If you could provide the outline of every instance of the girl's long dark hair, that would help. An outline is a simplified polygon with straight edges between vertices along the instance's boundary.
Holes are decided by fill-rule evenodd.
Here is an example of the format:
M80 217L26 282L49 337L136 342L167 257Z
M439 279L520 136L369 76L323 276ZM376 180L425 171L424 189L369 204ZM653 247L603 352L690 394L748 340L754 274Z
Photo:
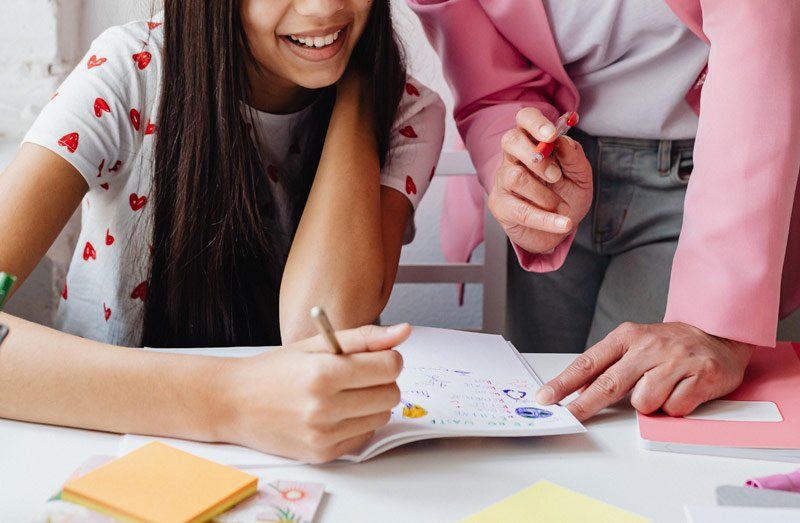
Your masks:
M247 130L241 103L251 100L247 69L254 63L243 27L238 0L164 0L164 62L153 183L153 230L150 280L144 316L143 345L159 347L250 345L269 345L281 343L278 322L278 293L286 256L275 249L281 235L293 235L309 193L319 160L335 96L335 87L322 90L309 134L310 151L304 151L304 175L288 191L295 196L288 203L295 223L291 231L277 231L268 216L274 205L264 187L267 175ZM365 31L355 49L349 66L363 70L371 83L379 157L383 166L387 155L391 131L405 81L405 65L394 33L388 0L375 1Z

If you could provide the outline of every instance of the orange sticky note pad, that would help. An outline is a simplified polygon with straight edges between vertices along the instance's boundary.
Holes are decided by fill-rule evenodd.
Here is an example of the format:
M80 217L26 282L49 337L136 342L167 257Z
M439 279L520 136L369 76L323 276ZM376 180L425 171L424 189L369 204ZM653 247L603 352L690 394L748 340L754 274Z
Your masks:
M256 492L259 479L237 469L206 460L159 442L153 442L67 483L63 488L62 499L85 506L94 510L125 521L169 523L205 521L223 512Z

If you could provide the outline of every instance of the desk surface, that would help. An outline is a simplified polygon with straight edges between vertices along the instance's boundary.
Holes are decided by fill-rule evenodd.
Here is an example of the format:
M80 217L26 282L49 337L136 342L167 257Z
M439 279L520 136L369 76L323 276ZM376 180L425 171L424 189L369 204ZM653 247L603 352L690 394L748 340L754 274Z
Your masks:
M651 452L640 449L634 411L627 405L609 411L589 422L585 434L524 439L472 438L430 441L407 445L362 464L335 464L263 470L264 477L324 482L328 493L317 522L367 521L400 522L436 522L457 521L543 478L661 522L684 521L682 504L714 504L714 487L724 484L740 485L749 477L795 470L795 464ZM57 490L70 473L88 457L97 454L115 454L120 436L109 434L0 420L0 521L29 521L45 500ZM536 354L528 356L540 377L546 380L557 374L575 355Z

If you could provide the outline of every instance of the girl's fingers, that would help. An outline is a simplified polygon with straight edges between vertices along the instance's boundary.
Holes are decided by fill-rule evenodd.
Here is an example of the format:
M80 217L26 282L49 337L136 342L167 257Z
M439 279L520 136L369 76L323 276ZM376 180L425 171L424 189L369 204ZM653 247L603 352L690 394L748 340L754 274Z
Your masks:
M306 460L309 464L319 464L332 461L344 455L357 454L368 440L374 435L374 432L368 432L334 444L326 448L315 449L310 454L310 458Z
M557 234L564 234L570 231L572 227L572 222L570 218L546 211L508 192L492 198L490 204L493 215L502 223L513 224L526 228Z
M504 152L512 161L521 163L537 176L550 183L556 183L561 177L561 170L557 163L548 159L538 162L533 162L536 147L528 135L522 130L518 128L514 128L505 133L502 139L502 147Z
M309 359L309 368L306 376L308 389L313 394L328 396L340 391L394 384L403 367L403 359L399 352L392 350L385 350L378 352L359 353L342 356L330 354L318 354Z
M539 181L523 166L514 164L505 164L496 175L500 178L499 182L504 190L511 192L525 199L544 210L564 215L569 214L569 206L551 189Z
M337 332L336 337L344 352L348 354L363 352L380 351L395 347L407 339L411 332L411 326L407 324L400 324L387 327L372 325L366 325L357 328ZM308 352L330 353L331 349L327 342L320 334L292 345L292 348Z
M401 395L399 387L395 383L382 385L354 390L344 390L331 398L335 406L335 413L340 414L339 418L349 418L367 416L390 410L400 402Z
M384 426L391 420L391 412L387 410L383 412L361 417L346 419L339 422L331 429L330 436L332 441L341 442L371 433Z

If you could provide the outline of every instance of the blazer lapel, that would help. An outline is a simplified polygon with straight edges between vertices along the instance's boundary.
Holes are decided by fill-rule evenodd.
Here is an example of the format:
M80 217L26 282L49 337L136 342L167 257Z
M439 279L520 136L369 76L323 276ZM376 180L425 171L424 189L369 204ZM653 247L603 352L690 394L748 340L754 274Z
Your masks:
M577 93L571 80L564 69L558 49L553 36L542 0L479 0L483 8L490 17L501 34L531 62L554 78L559 83L569 87Z

